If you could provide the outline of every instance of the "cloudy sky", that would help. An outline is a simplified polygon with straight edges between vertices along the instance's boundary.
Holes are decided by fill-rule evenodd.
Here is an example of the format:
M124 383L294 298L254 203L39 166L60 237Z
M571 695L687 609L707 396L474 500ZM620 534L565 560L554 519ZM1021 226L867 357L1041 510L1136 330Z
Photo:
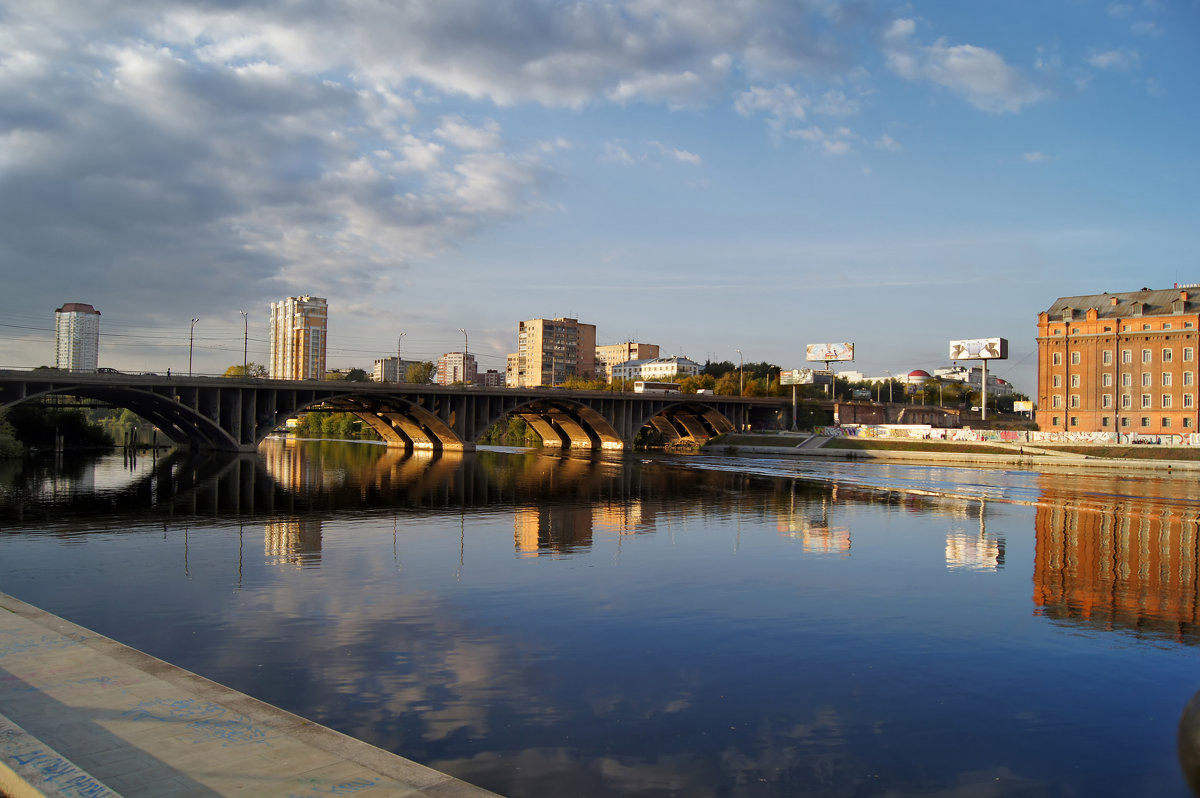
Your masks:
M218 373L242 359L244 310L248 315L250 360L266 362L269 302L307 292L330 301L330 367L363 367L388 354L427 358L468 345L483 367L502 369L520 319L569 316L597 325L600 344L634 339L697 359L764 361L801 368L806 343L854 341L858 369L873 375L946 365L949 339L1002 336L1011 340L1010 360L993 371L1033 393L1036 315L1060 296L1200 282L1200 154L1200 3L1195 0L1014 0L1004 3L850 0L272 0L251 4L223 0L2 0L0 21L0 368L53 364L53 310L65 302L88 302L102 312L101 365L127 370L187 370L190 319L195 318L195 371Z

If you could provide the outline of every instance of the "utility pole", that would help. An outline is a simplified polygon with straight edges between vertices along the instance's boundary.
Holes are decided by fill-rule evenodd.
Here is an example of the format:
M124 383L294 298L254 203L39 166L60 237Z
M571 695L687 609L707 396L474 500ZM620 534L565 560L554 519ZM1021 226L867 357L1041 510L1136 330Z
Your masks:
M192 377L193 348L194 340L194 328L200 319L196 318L191 318L191 329L189 337L189 377Z
M739 355L739 396L744 395L743 366L742 350L737 349L735 350Z
M467 368L467 361L469 346L469 342L467 330L464 328L458 328L460 332L464 335L464 346L462 362L462 367L463 371L462 376L462 380L464 384L469 384Z
M249 377L248 370L248 313L244 311L240 311L244 319L244 352L243 375L244 379Z

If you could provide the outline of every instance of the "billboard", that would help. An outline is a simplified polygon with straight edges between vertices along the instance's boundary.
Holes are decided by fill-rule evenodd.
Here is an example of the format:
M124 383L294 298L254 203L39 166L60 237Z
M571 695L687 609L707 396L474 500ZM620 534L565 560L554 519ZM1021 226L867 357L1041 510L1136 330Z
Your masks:
M952 340L949 346L949 355L951 360L967 360L1008 359L1008 341L1004 338L982 338L980 339Z
M810 344L806 346L806 361L854 361L854 343L841 343L832 343Z
M806 368L780 372L780 385L799 385L828 384L832 378L832 371L818 370Z
M1013 408L1014 412L1034 412L1033 401L1019 401L1014 401Z

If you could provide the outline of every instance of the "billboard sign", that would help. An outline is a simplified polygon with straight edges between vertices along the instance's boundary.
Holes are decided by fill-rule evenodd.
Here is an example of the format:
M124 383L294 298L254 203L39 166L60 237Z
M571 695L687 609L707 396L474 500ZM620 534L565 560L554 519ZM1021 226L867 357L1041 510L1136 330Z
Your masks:
M1021 401L1019 400L1014 402L1013 408L1014 412L1028 412L1032 413L1034 409L1032 401Z
M949 355L951 360L969 360L1008 359L1008 341L1004 338L982 338L980 339L952 340L949 346Z
M799 385L828 384L832 378L832 371L818 370L806 368L780 372L780 385Z
M840 342L836 343L810 344L806 346L806 361L822 361L826 362L835 361L854 361L854 347L853 343Z

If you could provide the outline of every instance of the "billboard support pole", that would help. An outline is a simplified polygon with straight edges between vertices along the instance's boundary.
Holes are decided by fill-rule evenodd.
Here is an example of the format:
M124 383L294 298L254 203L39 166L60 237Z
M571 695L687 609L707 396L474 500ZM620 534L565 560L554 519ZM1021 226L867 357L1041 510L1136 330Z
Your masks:
M982 373L982 412L981 421L987 421L987 401L988 365L988 361L986 358L981 361L983 366Z
M797 414L797 387L795 383L793 383L792 388L793 388L792 403L792 431L798 431Z

